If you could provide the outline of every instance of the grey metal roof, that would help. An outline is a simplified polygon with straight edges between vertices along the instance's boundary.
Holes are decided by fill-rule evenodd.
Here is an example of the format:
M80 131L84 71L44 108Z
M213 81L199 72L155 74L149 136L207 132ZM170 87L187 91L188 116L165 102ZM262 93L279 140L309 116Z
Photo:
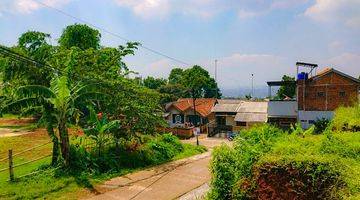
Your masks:
M217 104L212 108L212 112L237 112L237 110L239 106L239 104Z
M245 101L241 103L237 111L237 112L244 113L267 113L268 104L269 103L264 101L258 102L249 101Z
M235 99L218 99L217 101L218 103L212 108L212 112L237 112L238 108L239 107L241 102L243 102L243 100Z
M240 122L267 122L267 114L265 113L237 113L235 117L235 121Z
M243 100L237 99L219 99L217 100L218 104L238 104L242 102L243 102Z

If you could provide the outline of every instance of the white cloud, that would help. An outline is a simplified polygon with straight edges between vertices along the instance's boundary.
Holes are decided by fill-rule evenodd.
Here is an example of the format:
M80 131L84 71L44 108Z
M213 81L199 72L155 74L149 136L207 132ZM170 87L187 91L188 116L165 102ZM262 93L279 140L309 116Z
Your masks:
M274 55L266 54L244 54L236 53L229 56L224 57L219 59L219 65L218 69L219 79L220 85L224 88L233 88L246 87L250 86L250 75L254 73L254 85L265 85L267 81L280 79L284 73L287 74L292 74L294 70L292 68L288 63L287 59L283 57Z
M266 85L266 81L273 80L277 80L281 78L283 74L287 74L294 75L295 69L287 60L286 58L280 56L264 54L246 54L234 53L234 54L220 58L218 58L218 81L221 88L237 88L250 86L249 78L251 74L254 74L255 80L255 85ZM135 64L137 60L128 61L129 66L142 66L140 67L131 67L131 69L137 71L142 77L151 76L165 78L167 78L170 72L177 65L173 61L166 59L161 59L146 65L142 64ZM196 63L208 70L211 75L214 76L214 60L203 60Z
M238 17L241 19L246 19L256 17L266 13L262 12L260 12L250 11L242 9L241 8L238 12Z
M115 0L118 5L128 7L132 9L132 10L135 14L144 18L155 17L163 17L167 15L169 11L169 1L167 0Z
M353 76L357 78L360 74L360 54L349 53L345 52L337 56L330 58L327 60L326 60L324 65L330 67L332 67L343 72Z
M328 46L329 51L332 52L339 52L343 51L345 46L344 47L344 43L341 42L336 40L336 41L331 42Z
M360 28L360 0L316 0L315 4L307 9L304 14L306 16L312 19L320 22L333 23L340 23L348 27L356 28Z
M33 0L1 0L0 3L0 16L7 12L8 13L15 13L28 14L33 12L44 7L44 5L43 5L37 1ZM53 7L56 7L64 5L70 2L72 0L40 0L40 2Z
M251 0L228 0L225 4L223 0L183 0L179 1L167 0L114 0L119 6L126 7L133 11L134 14L142 18L147 19L150 17L154 18L159 17L163 18L172 14L189 15L204 18L210 18L220 13L224 12L233 11L237 13L240 19L250 18L268 13L272 10L281 9L285 9L296 6L308 1L309 0L267 0L265 1L261 0L257 1Z

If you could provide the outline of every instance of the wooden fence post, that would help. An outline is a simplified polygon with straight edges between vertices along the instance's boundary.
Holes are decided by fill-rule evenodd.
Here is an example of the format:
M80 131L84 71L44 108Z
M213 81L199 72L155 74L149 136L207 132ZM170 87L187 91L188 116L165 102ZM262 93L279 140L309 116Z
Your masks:
M13 164L13 158L12 149L9 149L8 155L9 165L9 171L10 181L14 181L14 177Z

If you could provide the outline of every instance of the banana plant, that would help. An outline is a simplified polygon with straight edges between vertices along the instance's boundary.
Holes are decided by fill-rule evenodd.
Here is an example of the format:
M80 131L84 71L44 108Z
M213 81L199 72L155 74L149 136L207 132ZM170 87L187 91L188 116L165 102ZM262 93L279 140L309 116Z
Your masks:
M97 114L92 106L88 106L88 109L90 113L88 122L89 126L85 129L84 130L85 134L95 141L98 150L98 154L100 157L102 149L109 140L111 140L111 134L109 133L115 129L119 128L120 124L119 120L108 121L108 119L106 115L102 115L102 113Z
M70 88L67 76L63 76L52 78L52 80L49 88L41 85L31 85L20 87L17 92L19 97L19 99L5 106L3 110L21 109L42 106L42 117L45 122L47 131L53 143L53 161L57 162L59 153L58 147L60 143L61 151L61 155L64 160L66 166L68 166L70 161L70 145L68 131L68 125L71 119L78 118L81 112L79 108L85 104L91 104L92 101L100 101L105 99L106 95L93 90L94 86L90 84L86 85L79 83ZM55 133L56 128L58 131L59 139Z

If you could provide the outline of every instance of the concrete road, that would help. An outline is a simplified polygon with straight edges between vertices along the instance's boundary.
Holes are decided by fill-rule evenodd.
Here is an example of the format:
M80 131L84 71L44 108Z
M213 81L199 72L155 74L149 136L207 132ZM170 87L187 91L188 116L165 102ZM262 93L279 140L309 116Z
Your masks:
M209 162L211 157L211 148L227 141L221 139L201 138L200 143L210 148L210 151L202 154L185 159L176 161L145 170L119 177L112 179L97 187L98 191L107 191L102 194L92 197L93 200L110 200L114 199L125 200L153 200L162 200L177 199L186 196L186 199L191 199L191 194L198 195L195 191L202 187L203 185L208 183L210 180ZM195 139L184 141L190 143L194 143Z

